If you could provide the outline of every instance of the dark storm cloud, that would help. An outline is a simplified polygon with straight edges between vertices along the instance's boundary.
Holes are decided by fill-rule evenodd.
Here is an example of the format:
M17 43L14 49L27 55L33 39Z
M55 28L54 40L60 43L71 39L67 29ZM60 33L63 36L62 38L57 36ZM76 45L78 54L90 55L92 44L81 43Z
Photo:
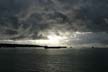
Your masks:
M108 35L108 34L104 32L102 32L90 33L86 32L85 34L79 34L74 41L73 39L71 43L74 42L74 44L92 44L95 43L93 44L97 43L104 44L108 44L108 37L107 39ZM71 40L70 39L70 41L71 41Z
M76 37L70 37L68 42L67 43L68 45L75 46L81 46L79 47L83 46L82 47L84 46L89 47L93 46L102 47L108 47L108 34L105 32L95 32L97 33L93 32L82 32L84 33L79 33L76 35L74 36Z
M58 32L58 31L65 32L70 32L70 33L75 31L86 32L108 32L108 4L107 6L108 2L107 0L69 0L0 0L0 35L0 39L35 39L44 38L44 36L43 32L47 31Z

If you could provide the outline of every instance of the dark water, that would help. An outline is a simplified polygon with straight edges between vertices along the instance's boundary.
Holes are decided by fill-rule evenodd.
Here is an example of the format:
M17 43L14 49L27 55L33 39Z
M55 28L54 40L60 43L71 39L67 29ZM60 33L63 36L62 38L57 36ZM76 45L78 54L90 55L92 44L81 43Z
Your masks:
M13 48L15 49L10 48L6 48L4 49L0 49L0 72L6 72L4 71L9 72L107 72L108 70L108 49L103 48L95 49L86 48L84 49L85 48L79 49L43 49L27 48Z

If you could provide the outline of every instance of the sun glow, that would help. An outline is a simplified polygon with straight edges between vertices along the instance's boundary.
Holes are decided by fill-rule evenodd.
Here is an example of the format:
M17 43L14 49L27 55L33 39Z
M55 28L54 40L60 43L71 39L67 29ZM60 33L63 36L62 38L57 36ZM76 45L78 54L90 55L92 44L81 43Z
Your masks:
M47 40L54 41L59 41L63 39L61 38L63 37L54 35L50 35L46 37L49 39Z
M36 43L42 45L55 46L62 46L64 41L66 37L53 34L49 34L51 35L47 35L47 39L36 40Z
M85 40L86 43L86 39L90 37L87 36L91 35L89 36L95 35L96 37L96 34L94 34L91 32L77 32L67 33L69 32L65 33L66 32L60 34L52 33L47 33L43 35L45 36L41 39L37 39L25 40L2 40L2 43L10 43L15 44L13 43L18 44L30 44L37 45L41 45L46 46L44 45L49 46L70 46L74 47L78 46L76 47L80 46L78 47L83 46L92 46L93 44L96 45L98 45L94 43L92 44L83 44ZM89 38L88 40L90 40Z
M52 35L48 35L48 37L47 35L48 41L50 45L60 45L61 44L60 40L61 42L62 38L61 36Z

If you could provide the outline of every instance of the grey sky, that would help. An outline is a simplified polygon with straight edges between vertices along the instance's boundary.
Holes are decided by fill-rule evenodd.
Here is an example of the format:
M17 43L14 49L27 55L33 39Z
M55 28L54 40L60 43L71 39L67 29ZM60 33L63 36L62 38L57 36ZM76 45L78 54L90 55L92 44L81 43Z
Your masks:
M107 45L108 43L108 5L108 1L106 0L0 0L0 39L2 40L13 39L11 40L28 39L45 39L47 34L51 32L53 32L57 35L63 36L63 33L70 33L70 36L67 36L70 38L69 42L71 43L71 33L76 32L85 32L85 35L78 35L81 36L79 41L75 40L74 43L78 44L82 43L84 44L95 43L99 43ZM92 32L92 34L90 35L86 33L88 32ZM88 38L85 38L86 37Z

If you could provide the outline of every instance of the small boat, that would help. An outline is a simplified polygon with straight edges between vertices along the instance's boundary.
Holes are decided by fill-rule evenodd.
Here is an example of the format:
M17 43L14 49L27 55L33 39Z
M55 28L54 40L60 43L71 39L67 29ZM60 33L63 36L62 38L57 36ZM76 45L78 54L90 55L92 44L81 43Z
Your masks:
M95 48L93 45L91 48Z
M55 49L64 48L68 48L65 46L44 46L45 49Z

